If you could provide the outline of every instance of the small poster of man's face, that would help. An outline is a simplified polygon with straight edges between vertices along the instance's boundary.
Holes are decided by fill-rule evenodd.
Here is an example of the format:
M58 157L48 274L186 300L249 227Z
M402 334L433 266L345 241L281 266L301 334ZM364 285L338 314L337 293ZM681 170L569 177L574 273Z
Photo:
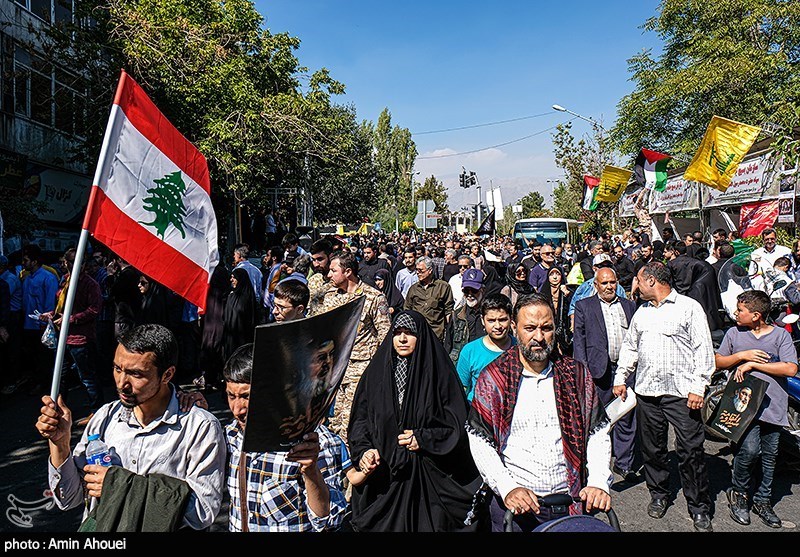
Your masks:
M796 183L796 174L792 174L781 177L780 181L779 190L782 193L794 191Z
M752 396L752 389L749 387L743 387L735 391L733 400L734 406L737 412L744 412L747 408L749 404L750 400Z

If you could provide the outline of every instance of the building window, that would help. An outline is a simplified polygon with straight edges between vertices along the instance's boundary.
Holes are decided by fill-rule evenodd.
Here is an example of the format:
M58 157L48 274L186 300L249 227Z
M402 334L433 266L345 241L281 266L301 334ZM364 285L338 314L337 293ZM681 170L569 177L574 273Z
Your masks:
M27 51L16 45L14 55L14 67L13 71L14 79L14 109L16 113L27 116L29 115L29 101L30 79L30 57Z
M54 0L54 8L55 24L67 23L72 23L73 0Z
M70 23L72 20L72 15L74 0L15 0L16 3L48 23Z
M1 69L0 78L1 83L0 96L0 110L7 112L14 112L14 85L13 60L14 46L11 37L0 32L0 65Z
M29 10L33 13L48 23L52 23L52 0L29 0Z
M81 77L56 68L55 73L55 127L60 130L72 135L83 135L85 112L85 97L86 87L85 82Z
M43 58L29 52L19 45L15 45L14 56L14 111L44 125L54 127L70 135L83 136L86 99L86 82L82 77L54 66Z

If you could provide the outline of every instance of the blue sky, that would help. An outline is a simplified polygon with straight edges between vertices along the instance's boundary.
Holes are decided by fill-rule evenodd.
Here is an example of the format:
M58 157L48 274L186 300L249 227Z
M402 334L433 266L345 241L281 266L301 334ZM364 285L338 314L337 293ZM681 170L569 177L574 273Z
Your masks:
M312 71L324 67L348 88L346 94L336 98L336 102L354 104L359 119L376 120L384 106L391 110L393 123L411 130L420 155L414 170L420 171L419 180L433 173L448 186L451 210L476 201L477 191L458 188L458 176L462 165L478 174L484 190L499 186L506 206L532 190L540 191L548 200L553 184L546 182L561 175L553 161L551 131L543 131L569 119L569 115L551 110L554 103L612 126L615 119L617 102L632 90L626 60L647 47L659 51L661 41L654 33L644 33L640 26L657 12L657 0L588 2L583 0L482 2L426 1L387 2L354 0L256 0L255 4L271 32L287 32L301 40L297 58ZM511 123L442 133L422 134L426 132L526 117L537 116ZM576 119L573 130L579 135L591 131L588 123ZM495 148L487 148L539 133L534 137ZM479 150L471 154L437 157Z

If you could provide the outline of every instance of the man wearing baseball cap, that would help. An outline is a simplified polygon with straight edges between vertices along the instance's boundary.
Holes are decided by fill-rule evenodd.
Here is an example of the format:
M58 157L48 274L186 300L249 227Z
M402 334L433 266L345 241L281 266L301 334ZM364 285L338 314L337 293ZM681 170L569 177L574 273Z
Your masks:
M478 269L470 268L463 273L461 284L464 303L454 310L449 320L445 335L444 345L449 354L451 359L455 364L458 360L462 348L468 343L481 337L485 334L481 316L480 306L484 296L484 272Z
M573 331L574 331L574 320L575 304L580 300L592 296L597 292L594 284L594 280L586 280L576 290L571 299L568 313ZM592 276L596 273L598 269L607 268L614 269L613 262L609 254L601 253L594 256L592 260ZM618 282L616 292L618 297L622 298L626 298L625 292Z

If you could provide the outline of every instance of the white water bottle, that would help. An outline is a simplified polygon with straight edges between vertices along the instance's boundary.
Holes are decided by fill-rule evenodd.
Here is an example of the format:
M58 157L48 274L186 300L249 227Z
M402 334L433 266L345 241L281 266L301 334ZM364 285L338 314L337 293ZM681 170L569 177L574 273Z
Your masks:
M88 436L88 440L89 442L86 449L86 460L87 464L94 464L108 467L111 466L111 457L108 446L101 440L99 434L93 434Z

